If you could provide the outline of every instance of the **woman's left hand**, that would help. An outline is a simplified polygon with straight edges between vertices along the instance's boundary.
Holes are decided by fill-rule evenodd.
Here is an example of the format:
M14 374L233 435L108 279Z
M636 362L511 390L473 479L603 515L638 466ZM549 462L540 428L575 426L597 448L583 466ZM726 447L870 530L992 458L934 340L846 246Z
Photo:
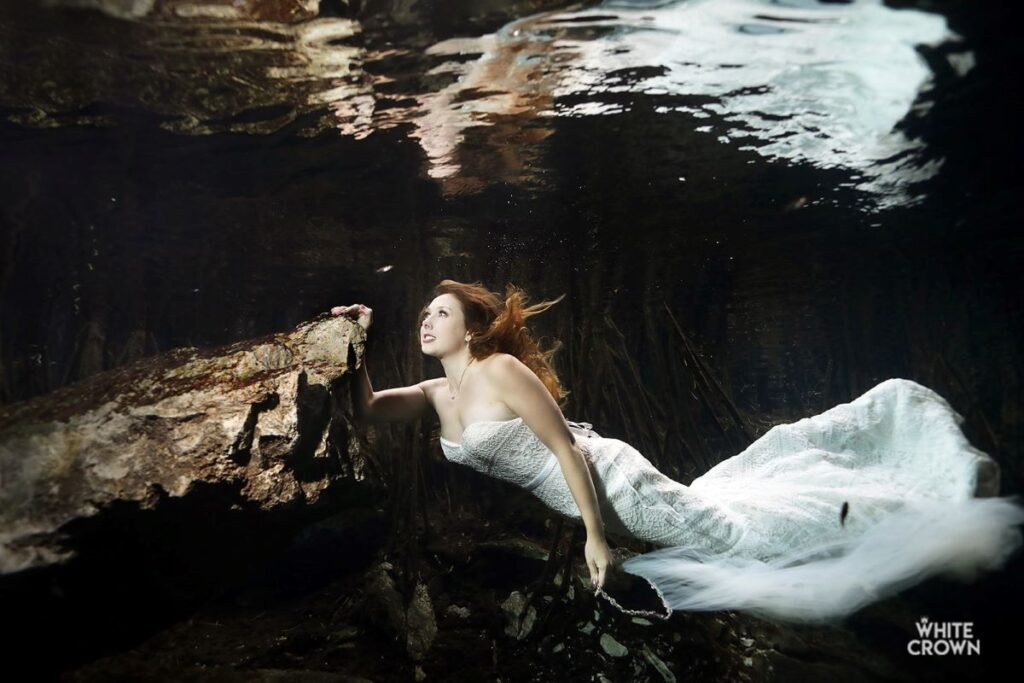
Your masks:
M591 574L592 584L597 588L604 585L607 570L611 568L613 561L611 551L604 537L589 535L585 545L585 558Z

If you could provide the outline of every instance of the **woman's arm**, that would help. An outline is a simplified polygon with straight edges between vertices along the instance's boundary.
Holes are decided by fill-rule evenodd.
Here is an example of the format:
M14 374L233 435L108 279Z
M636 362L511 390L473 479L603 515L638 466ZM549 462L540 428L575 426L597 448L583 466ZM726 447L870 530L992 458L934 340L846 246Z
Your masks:
M374 392L366 367L366 356L357 371L353 389L353 401L356 416L361 420L377 422L388 421L408 421L417 419L425 415L430 405L425 385L434 380L426 380L415 385L378 391Z
M603 585L606 567L610 564L611 558L604 535L604 528L596 492L588 465L555 400L534 372L517 358L508 354L500 354L485 367L500 399L522 418L538 437L557 457L566 481L579 508L588 534L587 553L592 576L599 585Z
M354 410L358 419L372 421L405 421L417 419L425 413L430 405L430 400L427 394L429 380L410 386L374 392L367 370L367 355L370 341L369 328L372 323L372 309L362 304L345 305L331 308L332 315L342 315L357 322L367 333L367 345L361 363L355 373L356 377L351 385Z

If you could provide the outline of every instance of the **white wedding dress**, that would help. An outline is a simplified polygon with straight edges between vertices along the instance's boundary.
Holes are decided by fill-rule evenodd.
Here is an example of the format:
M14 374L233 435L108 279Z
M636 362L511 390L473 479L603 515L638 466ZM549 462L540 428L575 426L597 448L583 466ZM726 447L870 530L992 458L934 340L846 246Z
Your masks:
M720 463L686 487L661 473L639 451L621 440L598 436L587 424L569 423L589 464L607 533L624 534L662 546L657 550L632 557L621 564L622 570L647 580L659 595L669 616L673 610L741 610L776 619L808 622L836 620L937 573L969 581L981 570L998 570L1021 545L1024 511L1017 496L998 498L998 464L968 443L959 427L963 420L938 393L910 380L889 378L849 403L837 405L821 414L771 428L744 451ZM446 459L529 490L554 511L578 521L581 515L556 458L521 418L469 424L460 444L440 439ZM629 611L603 593L619 610Z

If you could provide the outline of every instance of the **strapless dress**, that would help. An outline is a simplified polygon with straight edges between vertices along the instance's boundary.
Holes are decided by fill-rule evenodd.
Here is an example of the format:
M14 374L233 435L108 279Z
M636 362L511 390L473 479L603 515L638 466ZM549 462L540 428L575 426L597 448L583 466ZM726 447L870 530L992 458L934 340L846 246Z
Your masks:
M685 486L665 475L629 443L597 434L589 423L568 422L590 468L606 533L627 535L657 545L660 549L622 561L621 569L648 581L663 601L665 619L674 610L735 609L785 621L833 621L936 574L970 581L981 571L998 570L1021 545L1024 510L1018 496L998 497L999 467L988 455L970 445L959 426L964 420L939 394L911 380L895 378L883 381L854 400L792 423L775 425L742 452L722 462ZM522 418L472 423L463 432L461 443L440 439L446 459L529 491L555 512L576 521L582 517L556 458ZM629 611L605 594L614 606Z

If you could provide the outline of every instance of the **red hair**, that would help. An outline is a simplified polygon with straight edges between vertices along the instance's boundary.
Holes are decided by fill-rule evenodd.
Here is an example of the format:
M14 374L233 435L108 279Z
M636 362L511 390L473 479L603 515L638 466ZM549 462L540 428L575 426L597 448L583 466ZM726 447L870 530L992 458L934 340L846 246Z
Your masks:
M466 328L472 335L469 345L469 352L474 359L483 359L497 352L507 353L514 356L536 374L557 402L561 403L568 393L563 387L551 363L552 358L563 346L559 340L548 350L542 352L525 323L526 319L546 310L563 299L564 294L556 299L526 306L528 298L523 290L511 284L507 286L504 303L499 295L489 290L480 283L466 283L445 279L434 286L432 298L445 294L451 294L460 302L464 315ZM423 321L428 309L425 305L419 316L419 324Z

